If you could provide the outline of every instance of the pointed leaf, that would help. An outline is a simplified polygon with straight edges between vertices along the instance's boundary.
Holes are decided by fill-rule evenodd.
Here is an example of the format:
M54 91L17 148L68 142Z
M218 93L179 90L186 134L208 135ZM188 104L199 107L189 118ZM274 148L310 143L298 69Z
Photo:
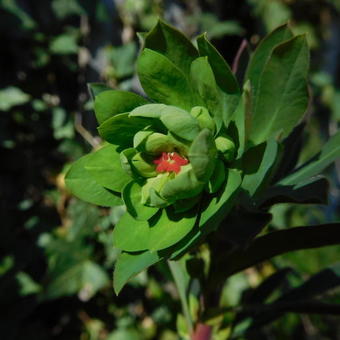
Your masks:
M321 151L313 162L307 162L308 164L295 171L294 173L286 177L278 183L280 184L285 185L290 185L297 184L302 181L318 174L328 166L336 160L340 158L340 132L338 132L328 140L328 141L323 147Z
M220 130L222 123L222 95L219 90L216 83L214 74L210 65L209 66L208 57L199 57L192 62L191 69L191 78L194 85L202 99L205 104L205 107L211 112L214 117L218 132Z
M173 63L163 55L149 49L144 49L138 59L137 66L138 75L142 86L148 96L155 101L161 103L177 106L189 111L193 106L200 105L200 102L198 97L193 90L185 74Z
M205 33L197 38L197 43L199 51L200 56L207 56L210 64L214 73L218 86L225 92L230 94L239 92L239 87L235 78L228 64L217 50L207 39Z
M298 36L288 41L283 43L275 48L265 66L260 78L258 90L255 103L250 138L255 144L259 144L271 137L283 136L287 136L302 117L307 108L308 102L307 77L309 61L309 54L308 47L305 36Z
M271 55L274 48L278 45L292 38L293 35L287 24L280 26L273 31L267 36L262 40L251 57L246 73L245 80L250 80L251 82L253 93L253 97L256 96L259 85L260 78L266 64L268 60Z
M268 189L259 199L260 205L266 207L271 206L278 203L301 203L328 204L328 194L329 184L326 178L322 177L315 177L317 178L312 178L295 185L287 186L282 186L278 185Z
M145 39L145 43L144 47L155 51L163 55L167 58L186 74L189 74L191 62L198 57L198 52L187 37L186 37L179 31L175 28L167 24L163 21L159 20L153 29L146 35Z
M144 251L146 252L140 253L131 254L123 252L119 254L117 259L115 265L113 280L114 289L117 296L121 290L128 281L133 277L150 266L156 263L161 260L160 256L155 252Z

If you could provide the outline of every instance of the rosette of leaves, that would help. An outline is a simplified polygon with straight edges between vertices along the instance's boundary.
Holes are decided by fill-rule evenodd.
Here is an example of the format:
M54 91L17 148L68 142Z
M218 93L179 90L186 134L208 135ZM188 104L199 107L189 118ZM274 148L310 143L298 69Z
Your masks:
M339 150L325 151L325 155L317 165L308 165L304 171L293 172L296 159L287 166L284 146L295 126L302 118L308 106L307 78L309 58L308 47L304 36L294 36L286 25L279 27L262 41L251 58L241 87L226 61L204 35L197 37L196 47L180 32L160 20L151 31L141 36L143 46L137 62L137 73L147 97L124 91L114 90L99 84L91 84L90 89L93 96L99 134L107 142L101 148L83 157L73 164L66 176L66 184L73 194L86 201L102 206L125 205L126 211L114 228L113 245L121 250L115 266L114 285L117 294L132 276L162 259L176 259L200 243L226 219L231 211L245 210L260 217L259 225L245 231L241 241L248 242L269 222L268 206L282 200L299 200L299 192L310 185L309 178L319 172L339 155ZM226 237L233 224L222 232ZM246 227L239 219L240 229Z

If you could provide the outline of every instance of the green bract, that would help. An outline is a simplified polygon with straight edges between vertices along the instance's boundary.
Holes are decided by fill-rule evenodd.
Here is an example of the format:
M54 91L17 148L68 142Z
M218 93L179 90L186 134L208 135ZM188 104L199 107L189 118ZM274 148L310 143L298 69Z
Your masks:
M126 212L115 227L113 234L113 244L123 252L118 260L115 272L115 289L117 293L131 276L162 259L174 259L204 240L207 234L217 229L234 205L255 209L274 176L282 155L282 138L288 136L304 114L308 105L307 76L309 59L305 36L294 37L286 25L280 27L263 40L250 59L243 85L239 85L227 63L203 34L197 38L197 48L180 32L160 20L155 27L144 37L143 47L137 62L138 75L147 98L129 92L112 90L97 84L90 86L94 101L99 134L108 144L75 162L66 176L66 185L79 198L103 206L125 204ZM130 270L123 267L120 262L129 259ZM284 183L297 183L291 174Z

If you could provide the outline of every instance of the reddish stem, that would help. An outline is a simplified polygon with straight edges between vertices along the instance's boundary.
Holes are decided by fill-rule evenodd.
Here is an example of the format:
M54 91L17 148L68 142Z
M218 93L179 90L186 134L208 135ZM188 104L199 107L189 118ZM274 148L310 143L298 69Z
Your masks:
M198 324L197 325L195 331L192 337L192 340L211 340L212 331L212 327L208 325L200 323Z

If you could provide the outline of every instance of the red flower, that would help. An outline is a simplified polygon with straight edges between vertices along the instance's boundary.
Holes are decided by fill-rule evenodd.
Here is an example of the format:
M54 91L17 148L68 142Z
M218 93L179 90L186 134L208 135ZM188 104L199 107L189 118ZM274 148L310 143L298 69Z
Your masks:
M183 158L178 154L176 152L168 153L163 152L161 156L157 159L156 159L152 162L157 165L156 170L156 171L161 173L164 172L174 172L177 174L181 171L181 166L185 165L189 163L187 159Z

